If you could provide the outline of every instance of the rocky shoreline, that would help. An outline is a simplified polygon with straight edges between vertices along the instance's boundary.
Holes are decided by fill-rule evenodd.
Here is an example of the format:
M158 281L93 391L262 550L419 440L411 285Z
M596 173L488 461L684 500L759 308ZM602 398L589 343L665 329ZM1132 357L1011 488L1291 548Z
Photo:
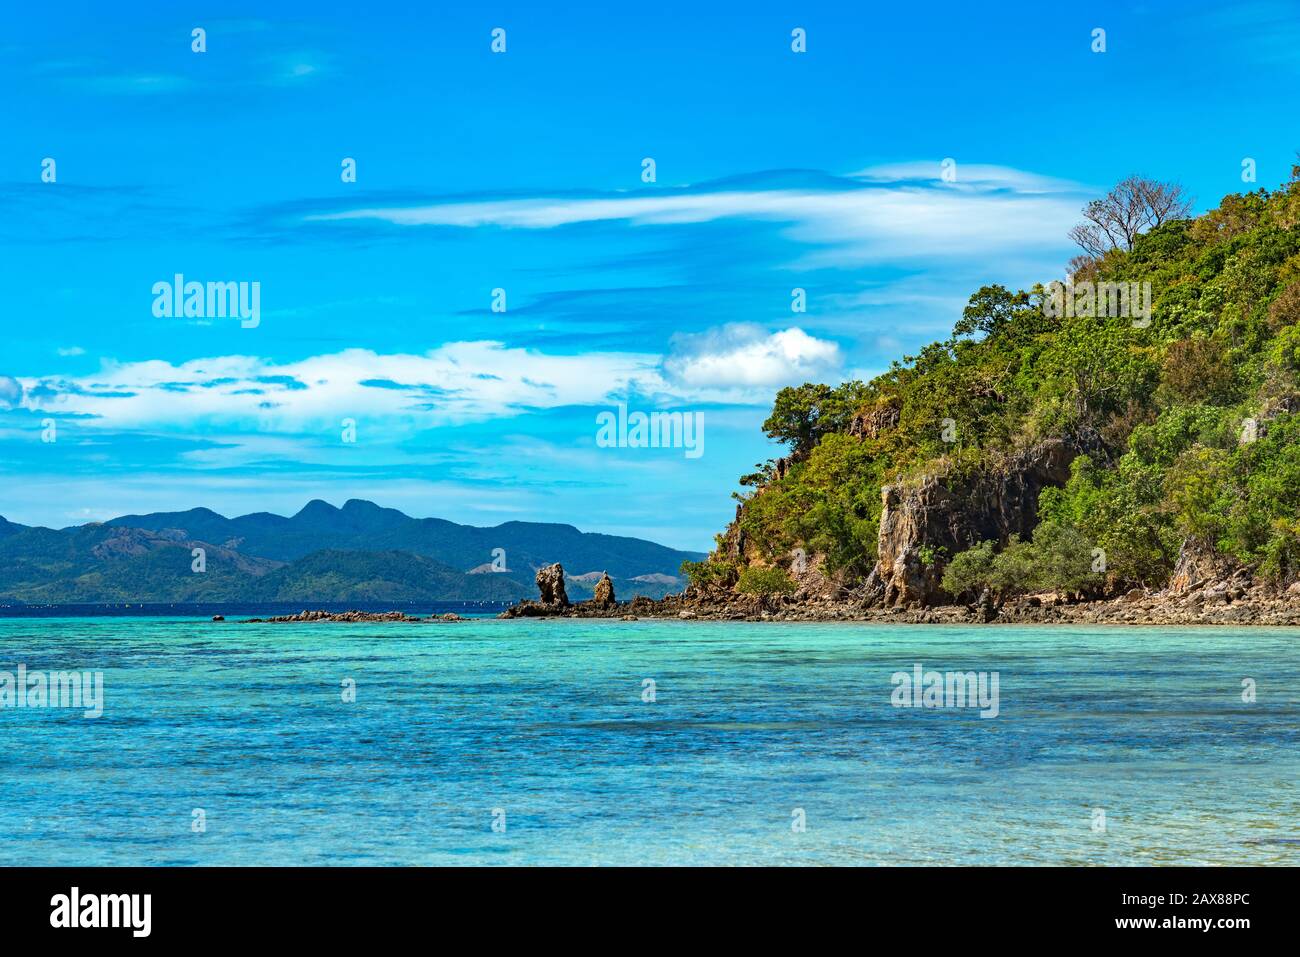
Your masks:
M343 623L387 623L391 622L414 623L451 622L467 620L461 616L451 613L421 617L408 615L402 612L367 612L355 610L340 612L329 612L321 610L306 610L294 615L244 619L238 624L267 623L318 623L322 622ZM214 616L213 621L224 621L223 616Z
M909 624L1087 624L1120 625L1300 626L1300 584L1279 592L1242 575L1226 579L1180 579L1163 591L1132 590L1119 597L1089 600L1054 594L1027 595L997 605L986 596L980 604L884 606L865 588L857 591L833 587L821 592L802 590L789 595L753 596L693 589L659 599L638 596L628 601L616 601L608 575L599 582L592 600L570 603L564 587L564 569L557 563L538 570L539 600L523 600L497 615L499 619L548 618L624 620L655 619L720 621L851 622ZM420 617L396 611L382 612L305 610L294 615L247 619L238 623L435 623L467 620L453 613Z
M819 593L802 592L781 596L749 596L726 593L709 594L692 589L660 599L637 597L627 602L615 602L611 591L606 600L570 603L562 592L563 570L556 564L538 572L541 600L523 600L497 616L504 619L546 617L620 619L656 619L756 621L844 621L915 624L1097 624L1120 625L1249 625L1300 626L1300 587L1293 585L1283 593L1245 578L1183 581L1162 592L1134 589L1119 597L1093 600L1076 600L1056 594L1028 595L997 605L987 598L976 605L882 606L868 594L841 589ZM557 578L562 584L558 594L554 585Z

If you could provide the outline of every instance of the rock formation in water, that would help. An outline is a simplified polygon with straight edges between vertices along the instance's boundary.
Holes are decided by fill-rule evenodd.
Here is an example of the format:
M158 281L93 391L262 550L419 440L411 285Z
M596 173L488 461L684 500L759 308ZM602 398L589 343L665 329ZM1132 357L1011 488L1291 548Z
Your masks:
M615 597L613 583L607 572L605 572L594 588L592 603L603 607L607 607L615 604Z
M526 617L559 617L626 618L630 606L626 603L620 604L615 599L613 581L607 573L603 574L594 587L594 594L591 600L572 603L568 600L564 584L564 571L559 563L541 568L536 575L540 599L522 601L506 609L498 617L508 619ZM637 607L654 608L654 600L638 595L631 604Z
M564 571L560 563L554 563L538 569L535 580L539 590L541 603L545 605L557 605L565 608L570 604L565 587Z

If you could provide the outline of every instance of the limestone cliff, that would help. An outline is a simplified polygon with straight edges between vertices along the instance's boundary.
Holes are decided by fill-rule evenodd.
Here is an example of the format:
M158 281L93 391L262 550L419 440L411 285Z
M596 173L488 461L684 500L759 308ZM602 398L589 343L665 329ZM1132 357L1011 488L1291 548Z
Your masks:
M988 539L1004 544L1013 536L1030 537L1036 524L1039 495L1044 488L1064 485L1069 478L1070 464L1079 451L1060 439L1052 439L1007 458L1001 465L962 478L931 473L916 481L888 485L881 489L883 507L880 521L877 563L865 585L867 603L888 606L932 605L943 600L940 584L944 559Z

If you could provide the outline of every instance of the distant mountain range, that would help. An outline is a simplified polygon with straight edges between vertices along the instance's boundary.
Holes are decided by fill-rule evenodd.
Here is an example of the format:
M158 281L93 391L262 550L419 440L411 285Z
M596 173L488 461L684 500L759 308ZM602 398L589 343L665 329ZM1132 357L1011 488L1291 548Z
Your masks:
M512 600L535 596L534 573L539 566L559 561L571 576L567 585L572 599L588 595L602 572L610 573L618 598L641 594L657 597L680 589L679 569L682 561L702 559L702 553L679 551L640 539L582 532L570 525L510 522L487 529L438 519L418 519L364 500L349 500L341 509L316 499L290 518L261 512L229 519L208 509L134 515L59 530L19 525L0 518L0 597L30 603L114 602L287 601L291 602ZM195 549L203 549L201 572L195 570Z

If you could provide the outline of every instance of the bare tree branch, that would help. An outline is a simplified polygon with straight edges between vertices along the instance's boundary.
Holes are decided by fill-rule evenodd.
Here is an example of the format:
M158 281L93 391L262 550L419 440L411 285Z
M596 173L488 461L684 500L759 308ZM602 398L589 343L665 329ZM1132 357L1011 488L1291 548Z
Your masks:
M1192 202L1186 195L1181 185L1160 183L1152 180L1131 177L1124 182L1131 183L1135 194L1141 201L1144 222L1147 228L1154 228L1168 221L1185 218L1191 213Z
M1112 249L1131 250L1140 233L1169 221L1187 217L1191 211L1192 203L1180 185L1162 183L1139 176L1130 176L1118 184L1102 199L1090 201L1082 211L1085 221L1070 229L1069 237L1093 259L1099 259Z
M1092 259L1099 259L1110 249L1115 245L1096 224L1089 222L1077 224L1069 232L1069 238L1085 251L1088 257Z

